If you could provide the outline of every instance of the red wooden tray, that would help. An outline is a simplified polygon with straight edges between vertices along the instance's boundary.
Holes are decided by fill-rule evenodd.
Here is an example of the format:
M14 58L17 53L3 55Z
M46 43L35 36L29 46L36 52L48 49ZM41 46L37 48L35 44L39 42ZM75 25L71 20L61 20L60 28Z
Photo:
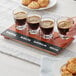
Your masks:
M71 38L64 40L60 38L58 33L56 32L54 32L54 36L53 39L50 39L48 40L41 37L40 38L40 34L34 35L28 33L28 29L27 28L24 30L20 31L15 29L15 25L12 25L12 26L0 34L3 36L8 39L9 39L19 42L19 43L27 45L38 49L46 52L51 54L56 55L60 53L60 51L61 53L63 49L64 50L67 46L71 44L71 43L74 39L75 38Z

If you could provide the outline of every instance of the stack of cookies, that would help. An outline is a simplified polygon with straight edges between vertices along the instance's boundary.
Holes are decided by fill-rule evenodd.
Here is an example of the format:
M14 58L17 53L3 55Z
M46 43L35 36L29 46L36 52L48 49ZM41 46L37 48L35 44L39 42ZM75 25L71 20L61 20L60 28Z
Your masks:
M61 76L76 76L76 58L73 58L69 60L66 64L61 67L61 73L62 71Z
M49 0L22 0L22 4L28 7L28 8L35 9L43 8L48 6L49 2Z

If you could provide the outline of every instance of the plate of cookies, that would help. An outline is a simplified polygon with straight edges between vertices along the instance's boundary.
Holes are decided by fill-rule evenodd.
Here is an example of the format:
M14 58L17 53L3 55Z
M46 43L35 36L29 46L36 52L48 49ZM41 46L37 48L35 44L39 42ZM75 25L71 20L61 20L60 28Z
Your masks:
M50 8L54 6L57 2L57 0L21 0L20 4L21 4L22 7L33 10L41 10Z
M70 59L62 66L61 67L61 76L76 76L76 58L72 58Z
M53 58L46 57L42 59L41 68L41 76L76 76L76 57L72 58L55 58L57 59Z

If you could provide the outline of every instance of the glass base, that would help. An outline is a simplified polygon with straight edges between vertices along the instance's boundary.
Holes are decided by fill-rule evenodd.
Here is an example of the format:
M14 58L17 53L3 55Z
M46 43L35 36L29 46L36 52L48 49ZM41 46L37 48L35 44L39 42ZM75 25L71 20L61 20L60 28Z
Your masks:
M60 37L63 39L68 39L70 38L65 35L61 35L60 33Z
M43 38L46 39L51 39L53 37L52 34L50 35L43 35Z
M29 33L32 34L37 34L38 32L38 30L29 30Z
M21 25L23 26L16 26L16 29L19 30L24 30L26 27L26 25Z

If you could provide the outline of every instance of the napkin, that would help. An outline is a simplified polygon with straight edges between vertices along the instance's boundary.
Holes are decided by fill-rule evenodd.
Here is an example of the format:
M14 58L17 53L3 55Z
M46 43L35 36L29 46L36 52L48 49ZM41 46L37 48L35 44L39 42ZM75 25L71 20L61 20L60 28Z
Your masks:
M67 63L67 61L72 57L68 57L64 58L66 57L61 58L57 58L45 56L42 57L41 65L40 76L61 76L61 68L63 65ZM76 56L75 55L75 57L76 57Z

